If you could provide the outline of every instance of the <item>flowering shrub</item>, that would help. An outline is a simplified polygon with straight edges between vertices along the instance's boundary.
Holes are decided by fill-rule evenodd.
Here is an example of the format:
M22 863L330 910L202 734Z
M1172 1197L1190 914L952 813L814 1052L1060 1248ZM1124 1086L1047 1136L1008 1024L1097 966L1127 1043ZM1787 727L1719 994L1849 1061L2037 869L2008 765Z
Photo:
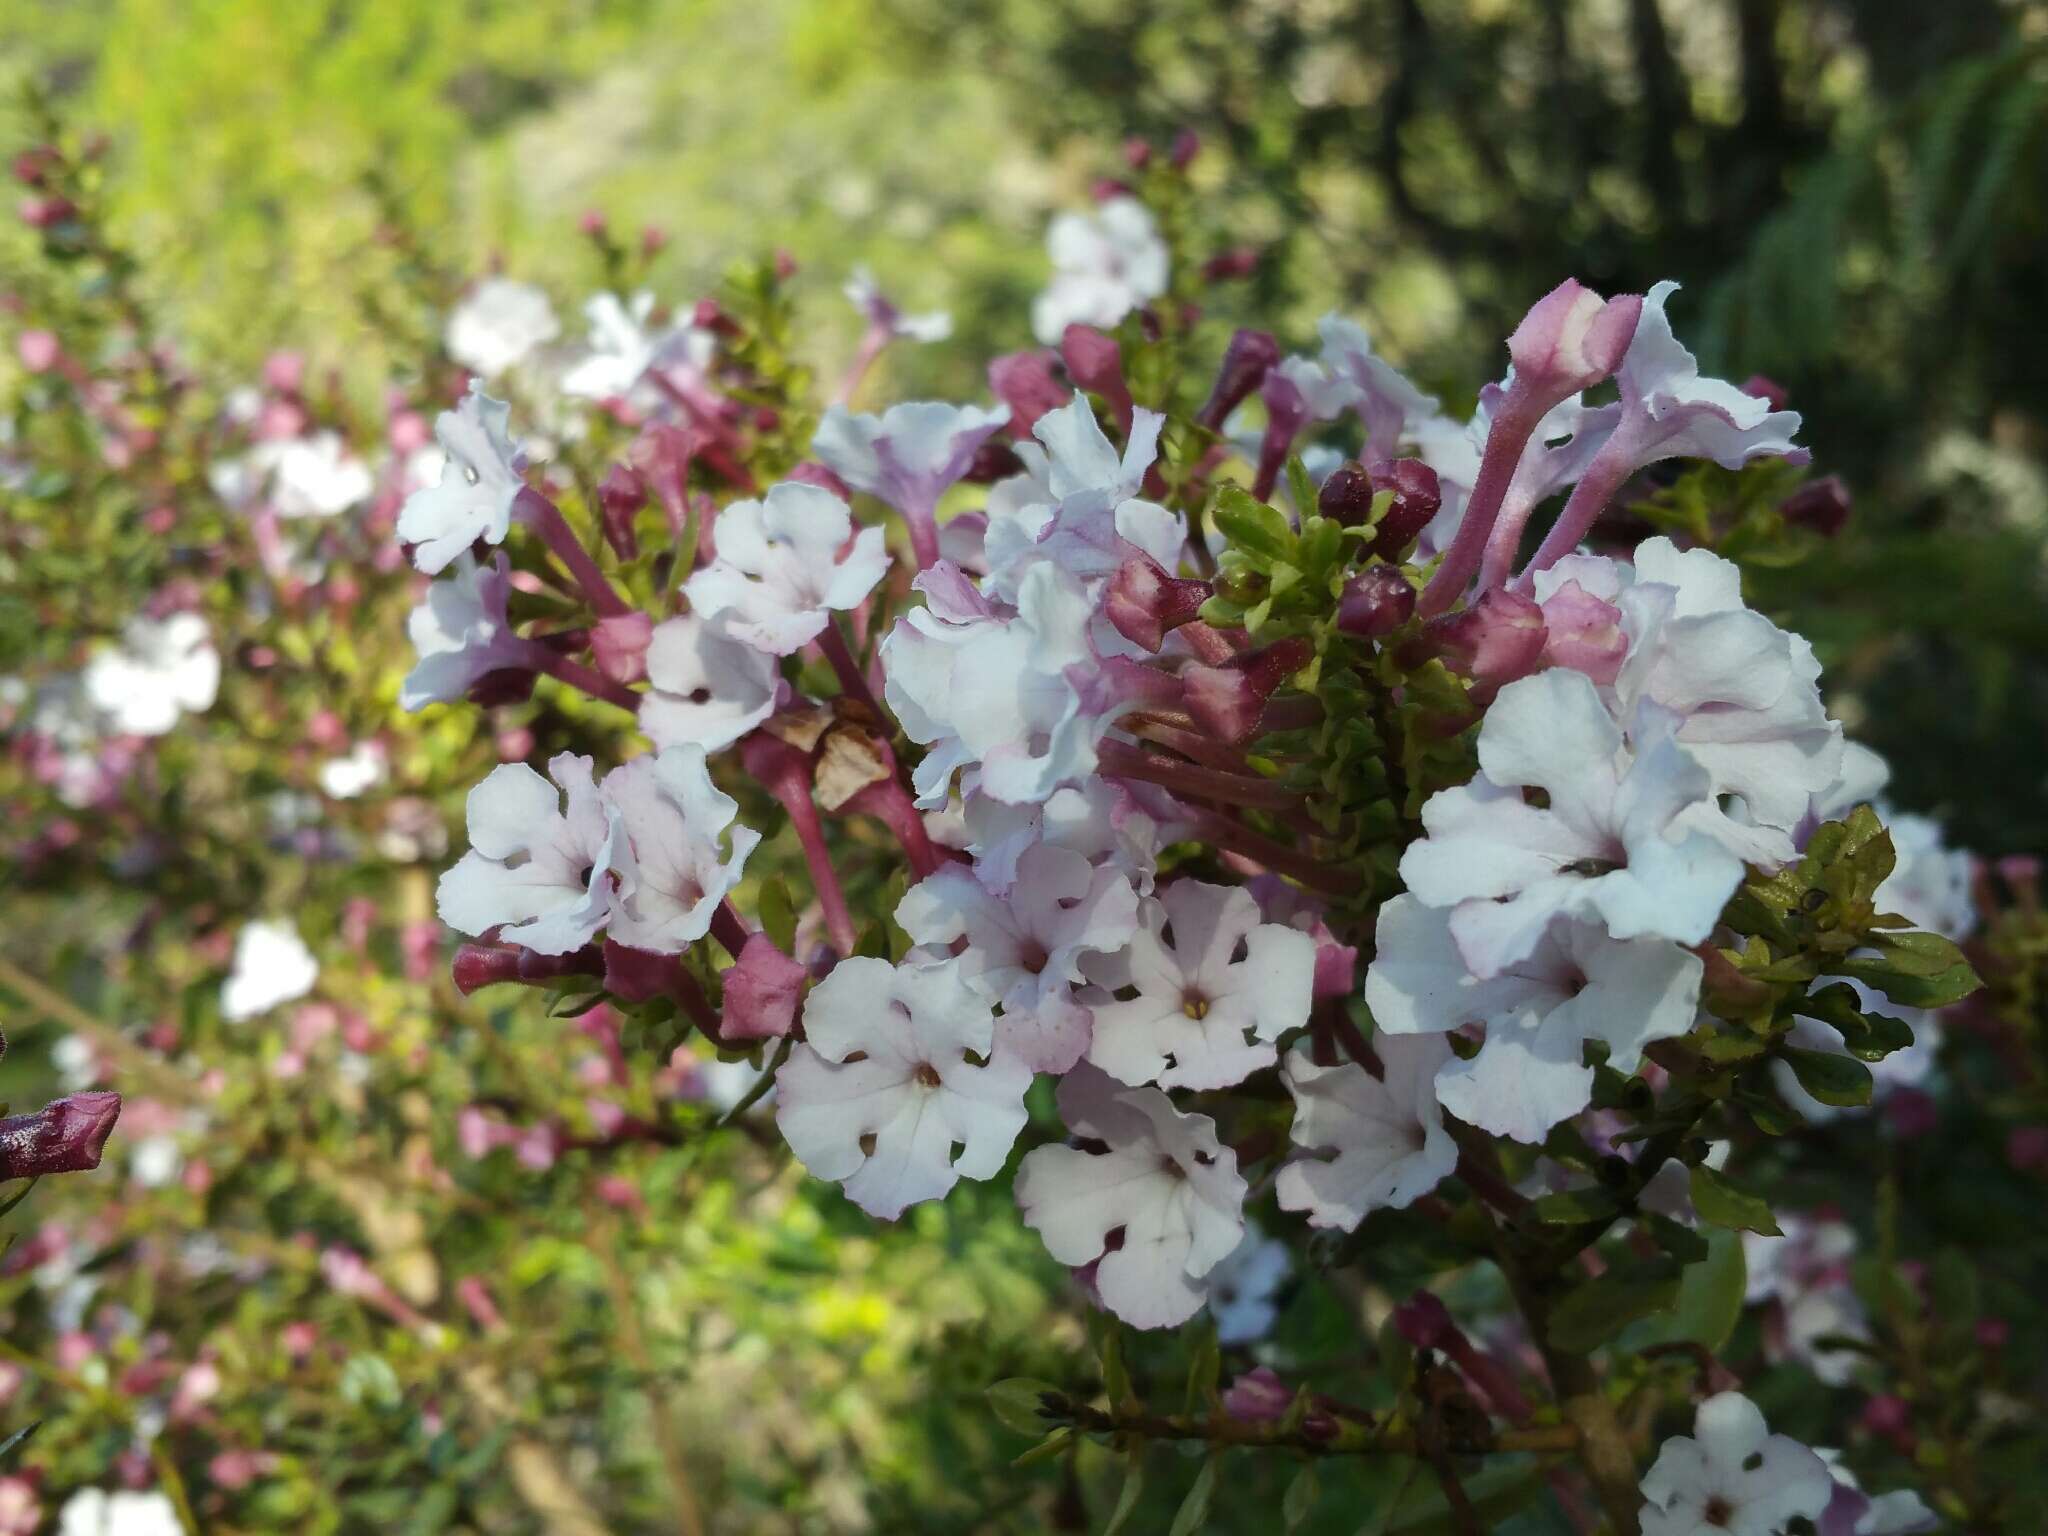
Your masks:
M2027 865L1978 879L1927 820L1879 812L1884 767L1827 715L1815 649L1745 602L1742 564L1811 558L1820 540L1797 417L1768 385L1704 378L1669 317L1675 285L1606 299L1567 279L1530 308L1469 419L1447 413L1336 315L1311 356L1203 314L1243 263L1199 260L1185 142L1053 229L1029 347L988 362L990 402L871 401L878 360L950 330L852 277L866 334L828 404L799 359L784 258L680 312L635 289L635 258L592 227L612 284L567 323L537 287L419 277L439 346L367 422L288 355L220 398L156 336L93 209L94 159L51 142L17 166L50 255L93 276L25 299L7 492L26 512L9 539L13 856L55 911L111 882L145 894L45 948L107 969L74 1000L8 961L0 985L69 1033L57 1063L128 1093L126 1193L41 1226L7 1261L14 1359L48 1424L3 1486L28 1531L57 1494L67 1530L756 1527L746 1505L842 1476L873 1509L947 1507L942 1449L903 1472L838 1389L885 1423L920 1393L799 1320L864 1264L905 1287L894 1352L988 1390L1003 1430L929 1428L950 1454L1060 1468L1052 1518L1191 1532L1273 1477L1285 1528L1774 1533L2027 1527L2030 1373L2005 1364L2036 1238L1983 1286L1951 1257L1915 1269L1900 1246L1898 1175L1826 1149L1935 1133L1945 1020L2025 1061L1991 1111L2011 1173L2039 1177L2041 912ZM705 1386L692 1421L759 1418L773 1472L704 1471L661 1373ZM104 1093L53 1104L22 1144L106 1140ZM1831 1390L1866 1395L1848 1467L1772 1424L1852 1428ZM845 1245L816 1264L771 1251L829 1228ZM1171 1477L1147 1453L1164 1440L1204 1452ZM1881 1210L1874 1256L1838 1205Z

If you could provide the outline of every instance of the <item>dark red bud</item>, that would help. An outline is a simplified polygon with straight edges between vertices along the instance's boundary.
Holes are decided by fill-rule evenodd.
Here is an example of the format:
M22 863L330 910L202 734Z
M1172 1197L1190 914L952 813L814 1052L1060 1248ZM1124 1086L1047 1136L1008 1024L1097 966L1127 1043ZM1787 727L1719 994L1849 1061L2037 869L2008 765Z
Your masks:
M988 379L992 393L1012 409L1007 431L1012 438L1022 441L1031 437L1034 424L1046 413L1065 405L1072 398L1072 389L1054 372L1060 360L1050 350L1036 349L998 356L988 366Z
M1186 709L1198 724L1229 743L1243 742L1256 735L1267 701L1286 679L1306 664L1314 651L1306 639L1293 637L1218 665L1193 665L1181 671Z
M1078 386L1101 397L1113 415L1120 431L1128 433L1132 422L1134 404L1123 373L1120 347L1115 340L1102 332L1083 325L1074 324L1067 327L1062 340L1061 353L1069 374Z
M1431 620L1424 630L1425 639L1451 670L1471 679L1482 703L1503 687L1537 668L1548 634L1541 608L1529 598L1494 588L1471 607Z
M1358 574L1347 586L1340 603L1337 626L1343 633L1362 638L1377 639L1393 632L1413 616L1417 595L1414 587L1398 567L1378 564Z
M1783 385L1762 374L1751 375L1741 387L1743 393L1766 400L1774 410L1786 410L1790 395Z
M1809 529L1826 538L1832 538L1840 533L1848 521L1852 508L1852 499L1847 487L1839 476L1829 475L1807 483L1785 500L1778 509L1788 523Z
M1150 162L1154 152L1152 144L1141 137L1133 136L1126 139L1123 146L1123 153L1126 164L1133 170L1143 170Z
M1198 155L1201 147L1201 142L1197 134L1191 129L1183 128L1176 134L1171 146L1170 162L1176 171L1185 171Z
M697 328L708 330L721 335L732 336L739 334L741 328L722 308L715 299L706 297L698 300L694 306L692 322Z
M1195 417L1199 424L1216 431L1232 411L1262 383L1266 375L1281 360L1282 352L1276 340L1270 333L1240 328L1233 335L1227 347L1210 395Z
M34 1113L0 1118L0 1181L91 1170L99 1166L103 1148L119 1116L122 1101L117 1093L92 1090L60 1098Z
M1326 475L1318 494L1317 509L1320 514L1345 526L1356 526L1369 518L1373 501L1377 493L1364 467L1355 461L1347 461Z
M523 703L531 697L537 674L532 669L511 667L498 669L486 674L470 685L466 696L471 703L481 708L488 708Z
M1024 465L1010 445L999 437L993 437L984 441L977 450L964 477L967 482L977 484L989 484L1023 473Z
M1241 280L1249 277L1257 270L1262 254L1258 247L1240 246L1219 253L1208 260L1202 268L1202 277L1211 282Z
M1149 557L1139 554L1127 559L1112 578L1103 596L1103 611L1113 627L1130 642L1154 654L1161 648L1165 634L1195 620L1203 604L1213 595L1213 587L1203 580L1175 578Z
M1398 559L1441 509L1441 489L1437 473L1419 458L1378 459L1368 471L1375 492L1392 491L1394 499L1376 529L1371 551L1390 561Z
M634 519L647 502L647 489L639 475L626 466L614 464L599 487L600 519L606 541L622 561L631 561L637 557L638 545Z

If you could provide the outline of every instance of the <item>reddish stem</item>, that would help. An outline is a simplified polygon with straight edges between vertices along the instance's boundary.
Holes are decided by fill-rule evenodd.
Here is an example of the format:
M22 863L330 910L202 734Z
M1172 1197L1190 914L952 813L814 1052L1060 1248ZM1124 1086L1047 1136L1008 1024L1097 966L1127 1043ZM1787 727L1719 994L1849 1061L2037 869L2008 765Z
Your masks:
M518 503L521 517L542 539L549 549L568 570L594 609L604 617L622 616L633 611L613 588L552 501L529 487L520 492Z
M1281 810L1297 807L1301 798L1297 793L1265 779L1225 772L1145 752L1117 741L1104 741L1099 750L1100 763L1105 774L1154 783L1185 796L1219 801L1225 804Z
M532 658L537 669L596 698L634 714L639 711L641 698L639 693L545 646L536 645Z
M1447 610L1463 592L1480 563L1487 541L1530 437L1541 419L1540 401L1511 389L1499 415L1492 421L1479 472L1452 543L1437 572L1423 592L1416 610L1426 618Z

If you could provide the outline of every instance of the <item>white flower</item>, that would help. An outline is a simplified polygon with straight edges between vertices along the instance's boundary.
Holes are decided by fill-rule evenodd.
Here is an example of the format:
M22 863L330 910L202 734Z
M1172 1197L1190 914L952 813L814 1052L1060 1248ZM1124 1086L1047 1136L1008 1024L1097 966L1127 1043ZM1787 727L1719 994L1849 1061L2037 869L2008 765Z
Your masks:
M587 354L562 377L561 389L568 396L598 400L628 397L649 371L680 365L698 372L709 364L716 342L709 333L694 327L675 327L658 333L647 326L656 301L650 292L636 293L629 305L609 292L592 295L583 308L589 328Z
M479 539L494 545L503 543L525 483L522 477L527 457L509 435L509 405L485 395L473 385L455 410L442 412L436 421L435 435L446 456L437 484L414 492L404 503L395 529L401 541L413 546L414 565L427 574L437 574Z
M1618 940L1590 925L1562 920L1543 934L1530 954L1485 981L1472 975L1451 935L1449 913L1402 894L1380 909L1375 960L1367 973L1365 995L1375 1023L1385 1034L1445 1033L1473 1023L1485 1025L1485 1042L1473 1060L1449 1059L1437 1076L1436 1091L1443 1106L1460 1119L1491 1133L1539 1143L1551 1127L1588 1107L1594 1074L1582 1059L1589 1038L1609 1045L1608 1064L1621 1073L1634 1071L1645 1043L1684 1034L1695 1021L1703 966L1700 958L1677 945L1654 938Z
M355 744L348 754L329 758L322 763L317 776L323 792L333 799L354 799L382 781L386 772L385 753L376 741L366 740Z
M1264 922L1257 901L1247 889L1180 879L1143 903L1137 928L1124 955L1089 966L1089 978L1112 990L1136 989L1130 999L1097 1001L1089 1062L1124 1083L1208 1089L1233 1085L1276 1060L1275 1039L1306 1022L1311 1004L1315 963L1315 940L1293 928Z
M493 377L514 367L560 334L559 322L543 289L500 276L483 280L449 313L444 335L446 351L458 365L483 377Z
M804 1011L805 1039L777 1074L777 1123L793 1151L813 1175L841 1183L848 1197L872 1215L893 1220L912 1203L943 1197L960 1177L987 1179L997 1175L1027 1117L1022 1098L1032 1075L1022 1064L993 1049L994 1020L988 1004L969 987L956 964L894 967L876 958L845 959L809 994Z
M1643 1536L1780 1536L1792 1518L1818 1519L1832 1496L1833 1483L1825 1464L1813 1451L1784 1435L1771 1434L1758 1408L1739 1393L1725 1392L1705 1400L1696 1413L1694 1436L1667 1439L1640 1487L1647 1501L1641 1515Z
M587 944L613 913L616 866L630 860L618 810L604 803L592 778L591 759L563 752L549 762L550 783L524 764L501 764L470 792L466 807L471 850L441 877L436 898L443 923L473 937L499 928L501 938L548 956L572 953Z
M205 712L217 697L221 668L203 616L181 611L159 621L139 616L125 625L119 645L98 651L83 669L82 682L86 701L103 716L108 727L117 733L156 736L170 732L182 712Z
M937 402L903 402L892 406L881 416L853 413L840 406L830 407L815 432L811 451L848 487L876 496L901 514L909 527L921 569L937 558L936 508L944 494L966 474L983 443L1010 420L1009 406L959 406Z
M1085 699L1076 678L1086 682L1096 665L1088 634L1094 607L1076 579L1050 562L1030 568L1019 588L1015 614L1000 611L973 591L957 572L941 565L918 579L928 606L905 613L882 643L886 700L912 740L931 748L914 771L914 786L925 808L942 806L954 772L976 766L982 791L1012 803L1039 803L1064 784L1079 782L1095 772L1098 745L1117 712L1114 698Z
M368 464L349 451L343 437L331 430L323 430L303 437L262 445L250 457L270 474L270 504L279 517L287 519L322 519L332 517L369 498L376 484Z
M1743 1233L1747 1277L1745 1301L1772 1303L1764 1331L1766 1356L1774 1361L1794 1360L1826 1385L1843 1386L1853 1379L1858 1358L1854 1351L1820 1347L1820 1340L1833 1337L1868 1340L1869 1323L1850 1283L1849 1262L1859 1244L1853 1228L1835 1217L1778 1212L1781 1236Z
M1019 860L1029 848L1044 843L1079 853L1090 863L1113 869L1125 876L1140 895L1150 893L1162 838L1160 828L1126 786L1093 776L1076 785L1057 789L1041 803L1012 804L978 792L967 796L962 807L966 849L973 857L976 877L991 891L1005 892L1015 880Z
M183 1154L177 1137L168 1133L142 1137L128 1142L129 1179L140 1188L153 1189L166 1187L178 1177L184 1166Z
M220 1005L223 1017L232 1022L247 1020L281 1004L308 995L319 976L319 963L289 921L253 921L239 930L229 975L221 988Z
M1918 927L1959 941L1969 937L1976 927L1976 914L1970 891L1971 856L1965 851L1948 848L1939 823L1921 815L1880 811L1890 834L1896 859L1894 868L1873 897L1880 911L1896 912Z
M650 690L643 697L638 719L642 730L657 747L695 744L712 753L732 744L764 721L775 709L779 686L774 657L723 634L722 629L694 613L668 619L655 627L645 657Z
M1324 374L1348 407L1356 410L1367 432L1360 456L1391 457L1401 439L1436 414L1437 399L1424 394L1375 352L1363 326L1332 313L1320 320L1319 333L1323 344L1320 362ZM1304 389L1314 414L1325 420L1328 414L1313 407L1329 403Z
M1278 1317L1277 1294L1293 1269L1287 1244L1267 1237L1256 1229L1248 1226L1242 1242L1208 1274L1208 1307L1216 1324L1218 1342L1229 1346L1254 1342L1269 1333Z
M1290 1133L1295 1144L1311 1151L1334 1151L1329 1160L1303 1159L1288 1163L1279 1174L1276 1194L1283 1209L1307 1212L1311 1225L1352 1230L1375 1208L1403 1208L1430 1191L1456 1164L1457 1150L1438 1113L1433 1080L1451 1052L1442 1039L1381 1036L1374 1042L1385 1076L1377 1079L1355 1061L1319 1067L1303 1047L1289 1052L1282 1074L1296 1107Z
M896 920L916 943L941 950L961 939L968 941L957 962L966 980L980 995L1002 1006L996 1037L1006 1049L1037 1071L1065 1072L1088 1048L1091 1012L1074 998L1084 958L1116 952L1130 941L1137 922L1138 899L1129 882L1111 869L1094 869L1083 855L1042 843L1026 851L1018 861L1013 885L1004 896L990 892L970 871L957 864L946 865L907 891L896 909Z
M109 1491L87 1487L73 1494L61 1509L58 1536L182 1536L184 1528L169 1497L161 1492Z
M1040 343L1057 346L1070 323L1112 328L1133 310L1164 294L1168 286L1170 254L1147 207L1133 197L1114 197L1087 213L1069 212L1055 216L1048 229L1047 250L1055 272L1051 283L1033 302L1032 328Z
M619 891L609 933L619 944L660 953L680 953L708 932L713 913L740 879L748 858L761 839L751 828L733 825L738 803L714 786L706 770L704 748L690 743L630 760L605 775L600 794L619 813L632 861L633 882Z
M1574 394L1546 413L1529 439L1501 504L1500 521L1520 530L1533 508L1576 481L1611 432L1621 413L1618 406L1585 407L1582 395ZM1512 369L1505 380L1483 387L1469 423L1435 415L1409 427L1420 457L1437 473L1441 500L1438 515L1424 531L1418 550L1425 557L1445 549L1454 535L1478 475L1493 418L1513 378Z
M863 265L853 268L843 289L845 296L871 325L886 331L889 335L926 343L945 341L952 333L952 317L943 310L911 315L903 313L881 290L869 268Z
M1700 377L1696 358L1675 339L1664 304L1680 285L1668 280L1654 284L1645 299L1629 348L1616 374L1624 414L1613 441L1636 468L1669 458L1708 458L1731 470L1760 455L1800 455L1792 439L1801 426L1798 412L1772 410L1769 401L1719 379Z
M1840 1451L1816 1447L1816 1454L1825 1462L1835 1485L1828 1507L1818 1523L1818 1536L1918 1536L1938 1529L1939 1520L1917 1492L1901 1490L1873 1497L1864 1493L1852 1471L1840 1459Z
M693 611L714 620L735 639L776 656L791 654L817 637L830 621L830 611L855 609L889 569L882 528L869 526L855 533L849 508L828 490L788 481L771 488L764 500L735 501L720 512L715 525L716 560L690 577L684 589Z
M1125 1088L1084 1064L1062 1079L1056 1097L1061 1117L1074 1136L1104 1144L1102 1152L1061 1145L1042 1146L1025 1155L1016 1176L1015 1191L1024 1222L1038 1232L1055 1260L1070 1266L1094 1265L1094 1286L1103 1304L1127 1323L1143 1328L1176 1326L1194 1315L1206 1298L1205 1278L1238 1246L1244 1231L1242 1207L1247 1188L1232 1150L1218 1142L1211 1118L1178 1112L1164 1093L1152 1088Z
M1708 794L1709 775L1667 735L1650 742L1629 762L1620 735L1588 677L1556 668L1508 685L1487 713L1477 746L1482 772L1467 786L1438 793L1423 808L1426 838L1410 846L1400 863L1403 880L1425 905L1454 907L1451 929L1472 971L1486 978L1530 954L1555 917L1600 923L1615 938L1659 936L1690 945L1706 939L1743 874L1742 862L1703 834L1683 832L1679 818ZM1548 803L1532 804L1523 789L1540 789Z
M515 633L506 612L510 591L508 557L497 551L486 566L465 550L458 555L449 574L431 584L422 603L408 616L408 633L420 658L400 686L400 704L408 711L417 711L432 703L458 701L481 678L499 669L532 668L533 644Z

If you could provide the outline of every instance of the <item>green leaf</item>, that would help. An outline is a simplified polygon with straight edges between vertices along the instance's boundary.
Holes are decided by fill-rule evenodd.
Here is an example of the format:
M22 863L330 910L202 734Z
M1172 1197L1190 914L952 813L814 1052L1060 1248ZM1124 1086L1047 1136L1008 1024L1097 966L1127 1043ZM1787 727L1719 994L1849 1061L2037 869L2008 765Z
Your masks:
M1007 1427L1022 1434L1036 1435L1046 1432L1049 1422L1059 1416L1052 1408L1067 1403L1066 1394L1053 1384L1039 1380L1019 1377L1001 1380L987 1388L985 1395L997 1419Z
M778 948L787 953L793 952L797 922L796 911L786 883L779 877L764 882L757 899L757 911L763 929Z
M1300 455L1290 455L1286 462L1285 470L1289 486L1289 491L1298 515L1305 523L1316 514L1319 504L1319 493Z
M1234 546L1248 554L1262 568L1289 558L1294 552L1295 536L1284 514L1235 486L1225 486L1219 495L1213 513L1213 521Z
M1572 1224L1609 1221L1623 1210L1624 1202L1618 1194L1599 1186L1588 1186L1542 1197L1531 1204L1527 1214L1536 1221L1547 1224Z
M1104 1381L1105 1394L1112 1408L1120 1407L1132 1397L1130 1377L1123 1355L1121 1326L1112 1318L1108 1318L1101 1337L1098 1354Z
M1667 1256L1623 1265L1619 1264L1573 1290L1551 1314L1548 1335L1552 1346L1570 1353L1586 1353L1609 1340L1634 1321L1671 1309L1679 1297L1682 1267Z
M1802 1088L1822 1104L1843 1108L1862 1106L1870 1102L1873 1082L1868 1066L1850 1056L1783 1046L1778 1053L1791 1068Z
M1143 1443L1133 1446L1129 1456L1125 1478L1116 1504L1101 1536L1116 1536L1136 1509L1144 1485L1143 1468Z
M1061 1427L1050 1434L1043 1440L1012 1461L1012 1467L1021 1468L1045 1461L1063 1452L1074 1439L1074 1432L1071 1427Z
M1740 1188L1703 1162L1690 1170L1690 1195L1700 1219L1715 1226L1773 1236L1782 1236L1767 1201Z
M1204 1463L1174 1519L1168 1536L1191 1536L1205 1524L1208 1516L1217 1474L1217 1458L1212 1455Z
M1191 1413L1217 1402L1221 1364L1219 1340L1213 1318L1206 1313L1197 1325L1186 1384L1184 1412Z
M1319 1494L1319 1489L1315 1466L1311 1462L1304 1464L1289 1485L1283 1497L1282 1512L1285 1532L1290 1536L1305 1522L1313 1511Z

